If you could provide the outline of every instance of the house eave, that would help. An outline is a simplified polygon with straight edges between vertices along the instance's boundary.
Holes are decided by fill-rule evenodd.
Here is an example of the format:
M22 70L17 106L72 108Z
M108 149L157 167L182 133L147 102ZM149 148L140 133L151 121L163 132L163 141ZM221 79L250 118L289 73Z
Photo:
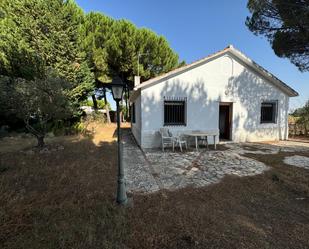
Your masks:
M289 97L294 97L299 96L298 92L297 92L285 83L268 71L251 59L245 55L241 52L233 48L229 51L256 72L261 75L268 80L282 91L286 93Z
M202 59L192 63L176 69L157 77L150 79L147 81L142 83L134 88L135 91L137 91L156 84L167 80L192 69L196 67L200 66L225 54L230 53L236 57L242 62L271 82L274 85L290 97L294 97L299 96L298 92L297 92L275 76L262 67L245 55L236 49L231 45L226 48L214 54L208 56Z

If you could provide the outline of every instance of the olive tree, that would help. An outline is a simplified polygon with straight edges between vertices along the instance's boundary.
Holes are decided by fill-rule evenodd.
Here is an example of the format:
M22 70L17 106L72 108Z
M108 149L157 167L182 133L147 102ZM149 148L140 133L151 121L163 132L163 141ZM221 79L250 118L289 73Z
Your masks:
M37 140L37 146L41 148L45 145L43 141L48 130L47 127L48 123L55 121L64 119L72 116L72 109L67 96L67 89L66 82L62 79L52 74L48 74L47 77L42 79L38 78L31 80L26 80L22 78L16 78L12 80L12 78L1 78L2 83L1 86L6 86L6 89L0 89L7 92L5 101L6 103L8 113L13 113L23 120L27 129ZM12 81L8 84L5 83L9 81Z

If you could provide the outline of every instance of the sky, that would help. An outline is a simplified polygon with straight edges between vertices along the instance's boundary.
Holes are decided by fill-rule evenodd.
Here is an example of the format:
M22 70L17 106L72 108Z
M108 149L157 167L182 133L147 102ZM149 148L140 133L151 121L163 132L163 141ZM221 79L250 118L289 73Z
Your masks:
M86 12L97 11L116 19L126 19L132 22L138 27L146 27L163 36L168 40L173 50L179 55L180 59L188 63L197 60L222 49L231 44L298 92L300 96L296 97L290 99L290 111L303 105L309 98L309 73L302 73L287 59L280 58L275 55L268 41L263 37L258 37L251 33L245 25L246 17L250 14L246 8L247 0L190 0L192 1L183 0L76 0L77 4ZM108 97L113 109L115 105L112 100L111 96Z

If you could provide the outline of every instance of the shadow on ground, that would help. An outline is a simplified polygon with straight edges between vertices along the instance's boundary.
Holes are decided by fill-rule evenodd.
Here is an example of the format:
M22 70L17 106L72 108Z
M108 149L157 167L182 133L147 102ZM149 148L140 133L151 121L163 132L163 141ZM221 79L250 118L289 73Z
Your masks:
M281 146L244 144L236 146L236 151L240 151L244 157L253 159L266 164L270 168L262 174L251 176L242 177L227 175L218 183L198 188L190 186L174 191L162 190L152 194L134 196L134 212L130 212L129 216L131 229L130 238L127 244L131 248L226 248L230 249L237 248L307 248L309 240L309 170L288 165L283 162L284 158L297 154L302 156L309 157L309 148L298 148ZM170 161L165 166L166 170L174 163ZM226 149L215 153L227 153ZM161 167L160 173L165 172L165 169ZM178 156L182 153L171 153ZM163 159L166 155L160 154ZM210 164L206 159L205 163Z
M309 240L309 170L283 165L282 160L286 154L271 155L272 160L263 154L259 157L263 162L274 165L272 169L260 175L248 177L226 176L220 183L201 188L187 188L175 191L166 191L150 195L141 195L135 197L134 213L130 213L130 222L132 231L129 244L133 248L248 248L307 248Z
M275 155L263 155L245 154L270 165L272 169L258 176L247 177L227 176L220 183L201 188L186 188L175 191L162 191L148 195L134 195L134 208L120 208L115 204L116 178L116 145L115 140L98 139L96 140L87 139L64 141L60 144L65 148L57 152L28 154L20 152L0 152L0 164L6 169L0 173L0 248L58 248L161 248L306 248L309 243L309 171L304 169L283 164L283 158L292 152L281 152ZM309 156L309 152L301 152L300 155Z

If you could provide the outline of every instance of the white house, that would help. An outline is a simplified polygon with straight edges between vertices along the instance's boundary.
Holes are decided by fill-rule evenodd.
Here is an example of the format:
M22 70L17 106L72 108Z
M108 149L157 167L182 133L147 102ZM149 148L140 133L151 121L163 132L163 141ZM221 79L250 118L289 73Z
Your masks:
M142 83L137 82L130 100L132 110L132 131L137 141L142 148L149 148L160 147L161 140L159 133L160 128L167 127L173 132L187 132L196 130L211 131L220 129L220 139L230 140L234 142L284 140L288 139L288 114L290 97L298 96L297 92L230 45L223 50L197 61Z

